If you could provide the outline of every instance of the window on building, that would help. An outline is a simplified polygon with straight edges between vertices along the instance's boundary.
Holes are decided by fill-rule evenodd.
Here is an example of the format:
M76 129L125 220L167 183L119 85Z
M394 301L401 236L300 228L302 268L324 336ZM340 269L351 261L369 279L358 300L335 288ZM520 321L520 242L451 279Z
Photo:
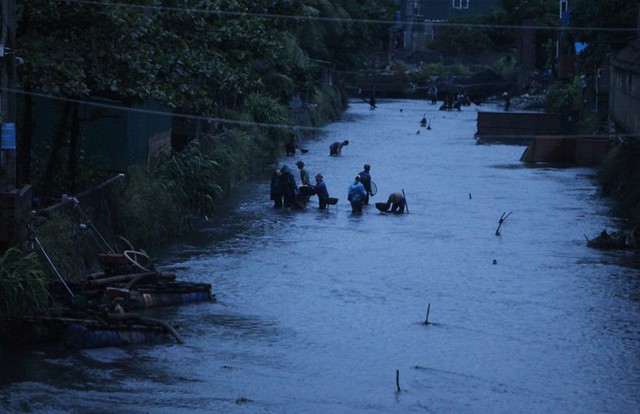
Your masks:
M469 7L470 0L452 0L452 8L455 9L468 9Z

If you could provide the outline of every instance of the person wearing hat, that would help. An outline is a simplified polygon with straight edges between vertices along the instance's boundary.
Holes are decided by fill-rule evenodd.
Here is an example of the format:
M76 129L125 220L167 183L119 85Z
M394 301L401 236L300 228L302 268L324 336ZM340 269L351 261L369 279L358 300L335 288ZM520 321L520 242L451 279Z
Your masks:
M370 164L364 164L364 170L359 173L360 180L364 187L366 191L366 195L363 202L364 206L369 204L369 198L372 194L371 183L370 168Z
M305 186L309 186L311 185L310 181L310 177L309 174L304 168L305 165L303 161L299 160L296 164L300 171L301 185Z
M323 210L326 209L327 201L329 194L325 183L323 180L323 175L319 172L315 177L316 183L314 187L319 200L319 209Z
M335 142L330 145L330 156L340 156L341 154L342 147L348 145L350 141L346 140L345 140L341 142Z
M363 184L360 181L360 177L359 175L355 177L354 182L349 186L348 191L348 200L350 201L352 209L352 213L362 213L364 199L367 194Z

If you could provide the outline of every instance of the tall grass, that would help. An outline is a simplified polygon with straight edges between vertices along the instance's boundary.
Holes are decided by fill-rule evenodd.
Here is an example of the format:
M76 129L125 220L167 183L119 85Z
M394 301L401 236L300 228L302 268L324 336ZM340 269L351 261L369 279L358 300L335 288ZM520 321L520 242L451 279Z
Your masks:
M24 315L47 314L50 308L48 288L48 281L45 274L41 269L36 253L29 253L25 255L20 249L14 247L7 250L0 258L0 320L4 320L9 317Z

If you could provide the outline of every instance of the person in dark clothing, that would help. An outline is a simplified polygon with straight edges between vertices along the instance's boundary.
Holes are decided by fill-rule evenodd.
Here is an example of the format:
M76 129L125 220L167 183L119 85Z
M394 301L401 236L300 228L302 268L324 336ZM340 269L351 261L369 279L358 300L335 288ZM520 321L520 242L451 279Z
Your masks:
M437 103L438 89L436 85L434 84L430 86L428 90L428 96L431 102L431 104L435 105Z
M294 202L298 194L298 188L293 172L289 167L285 165L281 169L281 193L283 197L283 206L288 208L294 206Z
M294 133L290 133L289 138L289 140L285 146L285 150L287 155L295 155L297 147L298 147L298 141L296 136Z
M371 187L370 164L364 164L364 170L359 173L360 181L363 185L366 191L366 194L364 198L363 204L367 206L369 202L369 198L372 194Z
M315 176L316 182L314 188L318 197L319 201L319 209L323 210L326 209L327 201L329 194L325 183L323 180L323 175L319 173Z
M271 198L274 202L274 208L283 208L283 196L281 190L281 178L282 174L279 169L274 171L271 181Z
M387 204L390 208L392 213L399 214L404 213L406 202L404 196L400 193L392 193L387 200Z
M371 88L369 100L370 108L371 110L375 110L377 106L376 105L376 90L374 85L371 85Z
M510 107L510 95L508 92L504 92L503 94L504 102L505 100L504 107L505 111L508 111Z
M345 140L341 142L335 142L330 145L330 156L339 156L341 155L341 151L343 146L349 145L349 140Z

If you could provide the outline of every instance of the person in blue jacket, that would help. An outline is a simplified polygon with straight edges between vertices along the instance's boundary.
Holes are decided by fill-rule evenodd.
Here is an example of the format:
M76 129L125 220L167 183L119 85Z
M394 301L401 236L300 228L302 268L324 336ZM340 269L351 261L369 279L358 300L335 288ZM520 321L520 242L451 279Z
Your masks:
M319 200L319 208L322 210L326 209L327 201L329 194L325 183L323 180L323 175L319 172L315 177L316 183L314 187Z
M360 177L359 175L355 177L354 182L349 186L348 191L348 200L350 201L353 213L362 213L362 211L364 200L367 194L366 190L364 186L360 181Z

